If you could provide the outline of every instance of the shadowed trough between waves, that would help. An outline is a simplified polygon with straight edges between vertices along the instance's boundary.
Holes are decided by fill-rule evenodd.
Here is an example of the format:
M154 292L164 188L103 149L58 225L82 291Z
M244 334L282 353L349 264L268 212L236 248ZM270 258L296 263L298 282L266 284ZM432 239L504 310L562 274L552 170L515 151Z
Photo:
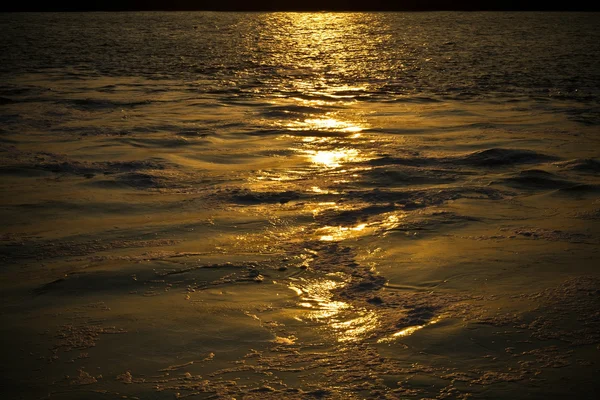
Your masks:
M371 398L502 399L596 398L600 333L598 254L599 235L600 15L563 13L93 13L89 14L0 14L3 40L0 44L0 132L2 343L3 358L0 382L4 398L47 399L298 398Z

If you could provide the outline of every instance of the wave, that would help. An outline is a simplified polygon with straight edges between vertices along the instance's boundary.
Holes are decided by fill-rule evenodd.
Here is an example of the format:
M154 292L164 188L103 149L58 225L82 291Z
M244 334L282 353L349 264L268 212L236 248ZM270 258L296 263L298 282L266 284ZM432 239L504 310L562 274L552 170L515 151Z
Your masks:
M600 191L600 184L577 184L575 185L559 189L555 192L570 195L584 195L588 194L593 195L597 195Z
M295 191L273 192L257 192L248 190L234 189L231 193L231 201L240 204L266 204L279 203L283 204L291 201L300 199L303 195L300 193Z
M317 223L324 225L354 225L366 221L369 217L382 214L396 210L398 207L393 204L388 204L384 205L371 205L354 209L347 210L327 209L317 214L314 218Z
M202 143L202 141L193 140L189 140L185 137L169 137L167 138L126 138L119 141L121 143L125 143L133 147L144 148L158 148L162 149L167 148L176 148L183 147L191 145L197 145ZM207 136L198 135L197 138L201 139Z
M256 277L261 276L257 268L266 276L276 273L278 266L263 262L259 265L251 262L243 263L226 263L204 263L191 267L184 267L172 269L153 269L135 268L118 271L86 271L82 270L68 274L61 278L38 286L32 290L35 295L52 295L57 296L80 295L84 293L94 293L109 292L115 294L133 294L138 293L146 296L157 295L152 289L163 286L168 282L170 287L183 284L198 289L225 284L242 283L255 283L260 281ZM185 253L169 251L164 251L153 254L149 253L138 257L134 256L123 257L123 260L132 261L150 259L157 259L161 260L200 255L196 253ZM173 243L157 241L133 242L125 241L109 242L103 246L128 247L137 247L141 245L168 245ZM220 279L227 274L228 279Z
M593 159L575 159L566 161L553 164L564 169L580 172L589 173L596 173L600 172L600 161Z
M368 162L371 165L403 165L417 167L423 167L439 165L471 166L474 167L488 167L507 166L521 164L533 164L544 163L560 159L555 156L545 154L530 150L495 148L480 150L465 154L442 157L426 157L415 154L410 154L405 157L399 157L385 156L374 159Z
M248 189L219 190L213 194L225 201L241 204L261 204L286 203L297 200L314 200L338 198L347 203L352 202L365 202L372 205L371 210L379 210L382 204L402 207L404 209L416 209L441 204L445 202L464 198L498 200L506 196L508 192L488 187L465 186L461 187L449 187L443 188L435 187L419 189L397 190L390 190L377 188L366 190L349 190L337 195L325 194L320 194L295 190L281 191L255 191Z
M572 187L578 184L575 182L562 179L551 173L541 170L531 169L533 170L528 170L520 171L518 174L502 179L502 182L511 186L530 189L558 189Z
M518 164L533 163L542 163L550 161L554 161L558 159L558 157L544 154L529 150L494 148L474 152L458 158L456 161L469 165L487 167Z
M351 136L355 134L354 132L349 132L334 130L320 130L308 129L304 130L278 129L255 129L242 133L250 136L279 136L284 135L302 137L316 137L320 138L335 137L347 137Z
M84 176L82 177L91 178L97 174L102 174L106 175L154 170L164 170L168 168L165 162L157 158L144 160L91 162L89 161L73 160L65 155L47 152L32 152L20 151L13 147L2 146L0 152L5 153L4 165L0 166L0 173L8 175L35 175L39 172L44 173L66 174Z
M0 97L0 105L7 105L11 104L18 103L18 101L8 98L4 97Z
M314 107L299 105L286 105L282 106L274 106L266 107L260 111L260 114L268 118L283 119L291 119L296 118L300 115L302 116L306 115L322 113L326 109L330 109L337 108L332 106L322 107Z
M121 101L102 99L94 99L88 98L86 99L69 99L56 101L57 103L61 103L79 110L86 111L100 111L113 109L132 108L151 104L151 101L147 100L141 101Z
M128 173L124 173L116 175L110 180L105 179L97 180L87 183L89 185L108 189L109 188L131 187L137 189L145 189L156 188L171 187L175 186L170 182L166 182L155 176L147 173L132 172Z
M400 170L396 165L394 169L390 166L385 166L372 169L363 173L358 183L370 186L376 185L382 187L386 187L402 185L413 185L442 184L457 182L461 177L469 173L448 170L429 168L414 168L411 166L405 166Z

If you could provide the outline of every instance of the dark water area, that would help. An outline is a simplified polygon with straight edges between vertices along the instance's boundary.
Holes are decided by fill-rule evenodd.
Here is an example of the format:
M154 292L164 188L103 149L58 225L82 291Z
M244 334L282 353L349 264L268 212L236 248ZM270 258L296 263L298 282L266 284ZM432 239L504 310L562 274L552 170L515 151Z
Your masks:
M597 264L600 239L600 15L592 13L274 13L151 12L145 13L32 13L0 15L0 283L2 303L0 387L5 398L40 399L116 398L431 399L597 398L600 346L600 277Z

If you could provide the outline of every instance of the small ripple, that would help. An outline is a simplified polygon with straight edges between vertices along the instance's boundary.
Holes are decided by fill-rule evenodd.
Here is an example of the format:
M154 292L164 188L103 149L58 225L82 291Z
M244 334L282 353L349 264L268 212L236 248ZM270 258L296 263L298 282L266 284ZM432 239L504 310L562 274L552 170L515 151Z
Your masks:
M593 159L575 159L566 161L553 164L564 169L580 172L589 173L596 173L600 172L600 161Z
M558 189L571 187L576 185L578 183L562 179L551 173L541 170L532 169L521 171L517 174L503 179L502 182L511 186L530 189Z

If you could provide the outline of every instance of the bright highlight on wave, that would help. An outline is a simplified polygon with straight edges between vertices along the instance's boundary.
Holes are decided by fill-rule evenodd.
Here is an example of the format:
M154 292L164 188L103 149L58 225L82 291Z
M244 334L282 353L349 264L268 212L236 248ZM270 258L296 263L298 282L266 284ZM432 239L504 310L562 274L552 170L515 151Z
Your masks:
M300 282L296 285L290 285L289 288L297 293L301 298L300 306L309 310L306 316L306 320L325 322L330 329L334 332L339 342L349 342L359 340L377 328L379 324L379 320L376 313L371 310L354 308L347 302L333 300L333 295L331 291L344 287L347 283L333 280L317 280L306 282Z
M303 122L309 127L313 127L317 129L324 130L338 130L344 132L358 132L364 129L363 128L353 123L347 121L343 121L332 118L325 118L321 119L307 119Z
M428 322L422 325L409 326L393 334L389 337L378 340L378 343L390 342L401 337L409 336L422 329L428 326L438 323L443 317L439 316L434 318Z
M317 230L322 233L326 233L325 235L321 235L320 238L321 241L339 241L354 236L359 232L363 231L368 225L363 223L353 227L349 227L337 226L338 227L330 226L326 226Z
M350 162L355 162L360 160L359 154L358 150L354 149L344 149L333 150L315 151L312 150L307 152L311 161L316 164L318 164L330 168L336 168L341 166L342 164Z
M346 133L356 133L362 131L364 127L354 122L329 117L327 118L309 118L302 120L289 122L284 126L293 131L327 131L329 132L334 131Z

